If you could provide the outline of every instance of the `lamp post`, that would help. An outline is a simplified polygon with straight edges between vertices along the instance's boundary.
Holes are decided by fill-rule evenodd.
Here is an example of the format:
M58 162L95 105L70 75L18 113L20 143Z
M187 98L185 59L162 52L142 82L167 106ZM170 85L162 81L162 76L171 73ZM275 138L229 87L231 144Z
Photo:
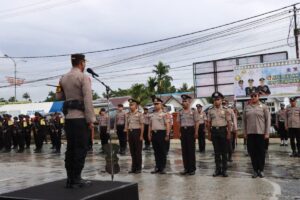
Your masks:
M17 101L16 96L16 89L17 87L16 88L17 80L17 76L16 78L17 74L17 70L16 72L17 65L15 60L11 57L6 54L4 56L8 58L13 61L14 65L14 91L15 103Z

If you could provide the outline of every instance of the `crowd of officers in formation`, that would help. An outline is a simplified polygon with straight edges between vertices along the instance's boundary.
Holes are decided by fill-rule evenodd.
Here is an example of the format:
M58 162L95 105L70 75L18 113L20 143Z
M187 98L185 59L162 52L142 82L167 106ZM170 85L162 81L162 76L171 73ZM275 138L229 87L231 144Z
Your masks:
M237 133L237 111L233 108L229 107L228 102L220 92L212 93L213 105L206 113L202 109L202 105L196 104L197 110L190 108L191 97L187 95L182 95L182 103L183 109L178 113L177 118L180 128L180 135L183 164L184 170L180 173L183 175L194 175L196 170L195 142L197 138L200 152L205 152L205 141L206 135L213 143L216 168L213 176L220 176L227 177L227 162L232 162L232 154L235 149ZM132 165L129 173L141 173L142 167L142 149L144 140L144 150L150 150L151 142L154 151L155 163L155 169L150 173L157 174L155 173L166 174L166 160L170 145L170 137L173 121L173 116L166 110L166 106L161 99L154 96L152 99L154 107L153 113L148 113L148 108L144 108L143 112L139 112L139 102L134 99L129 99L129 112L125 111L122 104L119 104L114 121L114 129L118 137L120 148L119 154L125 156L128 142L132 161ZM34 153L40 153L48 132L53 146L53 153L60 153L61 147L61 140L62 130L64 126L64 119L60 113L51 114L49 118L43 117L38 111L33 119L26 115L22 115L12 118L12 115L4 114L0 119L0 149L4 152L9 152L13 149L16 149L18 153L23 153L25 149L29 149L31 144L31 137L33 132L35 147ZM269 138L269 134L271 119L268 107L259 101L259 93L254 91L250 94L251 98L244 109L243 116L243 123L244 135L254 172L252 178L264 177L265 154L267 149L266 145ZM281 146L287 146L289 137L292 150L291 157L300 157L300 109L296 104L296 98L290 97L290 106L286 108L284 104L281 104L281 108L276 114L276 126L281 139ZM110 137L109 129L110 125L110 119L105 109L101 109L97 118L97 122L100 134L102 152L104 152L103 147L108 144ZM90 137L90 147L92 146L92 138Z
M25 149L30 149L31 141L33 136L35 146L34 153L42 153L43 142L47 142L47 135L50 135L52 145L53 153L60 153L61 149L61 137L64 124L64 118L60 113L56 113L50 114L49 118L47 118L37 111L32 119L29 115L20 115L17 117L12 117L11 115L7 114L0 115L0 151L9 152L13 149L17 150L17 153L23 153Z

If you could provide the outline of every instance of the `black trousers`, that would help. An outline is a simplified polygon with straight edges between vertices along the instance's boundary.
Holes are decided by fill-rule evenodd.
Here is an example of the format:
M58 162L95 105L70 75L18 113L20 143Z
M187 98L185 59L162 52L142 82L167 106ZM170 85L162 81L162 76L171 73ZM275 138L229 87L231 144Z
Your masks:
M27 128L25 132L25 139L26 147L29 148L31 143L31 129L29 128Z
M25 129L23 129L19 131L17 135L17 138L19 150L24 150L25 146Z
M130 151L132 159L132 165L131 170L134 171L141 170L142 166L142 141L140 140L141 134L141 129L133 129L128 131L128 139Z
M199 151L201 152L205 152L206 141L205 140L205 125L204 123L199 125L198 134L198 141Z
M87 155L88 145L88 137L89 139L88 130L88 126L85 119L83 118L80 118L76 119L66 119L65 122L65 129L67 141L67 146L65 156L65 167L67 171L68 177L69 178L74 179L72 178L77 178L81 176L81 172L84 167L86 155Z
M53 144L56 150L59 151L60 151L61 147L61 139L62 131L61 129L57 129L55 133L53 135L53 142L54 142Z
M127 138L125 130L124 132L125 125L118 125L116 126L118 138L119 139L120 151L125 151L127 146Z
M42 149L43 143L45 140L47 129L46 131L47 127L46 126L42 126L37 130L36 137L36 148L37 150L41 150Z
M3 131L4 143L5 150L11 150L12 142L12 135L13 133L12 128L9 128Z
M264 171L265 161L265 139L263 134L248 134L247 137L247 147L251 160L252 166L254 171Z
M2 150L4 146L4 135L0 127L0 150Z
M148 136L149 125L145 124L144 127L144 131L143 135L145 147L149 147L150 146L150 142Z
M281 140L288 140L288 136L287 131L286 131L284 122L279 122L278 126L278 130Z
M55 142L56 136L56 130L54 127L53 129L49 129L50 135L50 139L53 147L55 147L56 140Z
M12 135L12 140L13 148L16 148L18 145L18 128L13 128Z
M232 152L234 152L236 147L236 143L237 133L236 132L232 132L232 144L231 142L232 148Z
M296 152L297 149L299 154L300 152L300 128L289 128L289 134L291 146L293 152ZM295 139L296 141L298 143L295 143Z
M227 159L231 159L233 151L233 145L232 147L233 139L233 134L231 131L231 134L230 139L227 139L227 149L228 147L227 151L228 155Z
M194 126L190 127L182 127L180 128L181 136L181 141L182 155L184 167L185 171L189 172L193 172L196 170L195 153L195 130Z
M109 134L107 132L107 126L100 126L100 137L102 149L103 149L104 145L108 144L109 136Z
M170 149L171 136L169 134L169 140L165 141L165 143L166 155L167 155Z
M161 170L165 169L166 165L166 146L165 148L166 142L165 138L166 136L166 130L159 130L155 131L152 131L152 144L154 152L155 159L156 165L156 169Z
M211 130L212 135L211 136L214 149L215 158L216 170L219 171L223 171L223 172L227 171L227 163L228 141L226 135L227 137L227 129L226 127L222 127L216 128L212 127Z

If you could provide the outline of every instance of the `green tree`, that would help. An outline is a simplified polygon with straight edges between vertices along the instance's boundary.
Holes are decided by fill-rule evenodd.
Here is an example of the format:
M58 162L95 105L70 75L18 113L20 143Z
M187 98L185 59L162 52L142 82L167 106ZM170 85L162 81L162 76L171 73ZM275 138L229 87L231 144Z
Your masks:
M22 97L27 101L29 98L30 100L30 96L28 92L25 92Z
M9 102L15 102L15 97L13 96L9 98L8 101Z
M0 102L5 102L7 101L3 98L0 98Z
M92 91L92 96L93 100L99 99L101 97L94 91Z
M149 77L147 81L147 86L148 92L150 96L155 94L155 87L157 86L157 82L155 77Z
M130 89L130 93L131 97L139 101L140 101L141 105L143 106L147 104L149 100L149 96L147 88L143 85L145 84L134 84Z
M164 63L160 61L157 65L154 65L155 69L152 71L155 73L157 82L158 84L157 89L157 93L162 94L162 93L166 93L170 92L170 88L172 87L171 82L173 79L172 77L168 75L170 67L169 65L162 64Z
M56 101L56 97L55 92L51 91L48 93L48 95L44 102L51 102Z

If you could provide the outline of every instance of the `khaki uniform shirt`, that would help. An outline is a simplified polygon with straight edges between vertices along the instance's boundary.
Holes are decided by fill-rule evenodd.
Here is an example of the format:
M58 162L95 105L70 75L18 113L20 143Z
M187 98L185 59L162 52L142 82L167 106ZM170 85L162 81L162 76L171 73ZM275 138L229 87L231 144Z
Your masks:
M200 119L199 118L198 112L196 110L195 112L190 110L188 111L187 111L184 110L180 111L178 116L177 119L178 123L179 121L180 127L186 127L195 126L197 122L199 122Z
M265 134L265 133L269 134L270 127L271 121L270 113L268 107L260 102L254 105L252 104L246 105L243 115L244 129L245 130L247 134Z
M123 111L119 112L121 111L117 111L116 115L115 120L116 125L124 125L125 123L126 113L123 109Z
M290 107L286 109L286 126L289 128L300 128L300 107Z
M109 118L107 114L106 113L103 115L99 115L99 126L109 126Z
M60 79L59 84L62 88L61 92L56 93L56 98L59 100L65 100L67 101L72 100L76 100L83 101L84 105L85 111L82 111L74 109L70 109L68 110L68 114L66 115L66 119L82 118L85 118L88 123L95 122L96 120L93 106L92 101L92 95L91 82L89 77L80 71L80 69L76 67L73 67L70 72L69 72Z
M201 110L200 114L198 110L199 119L199 123L201 124L205 123L205 122L207 119L206 113L205 112Z
M166 130L166 123L170 123L170 120L168 114L162 111L158 112L155 112L150 115L150 126L153 131L162 130Z
M237 129L237 118L235 113L233 109L229 108L228 109L229 114L230 112L231 124L231 131L236 131Z
M231 123L231 115L229 111L225 108L221 106L220 107L220 108L213 107L210 109L209 110L207 116L207 120L211 122L211 126L214 127L222 127L227 126L229 120Z
M286 110L284 109L282 110L281 108L276 114L276 124L278 127L279 122L285 122L286 116Z
M143 113L142 113L138 111L134 112L131 112L127 113L126 118L126 125L127 129L141 129L141 124L144 124L144 118Z
M143 114L144 116L144 123L145 125L149 125L150 121L150 115L148 112L147 114Z

